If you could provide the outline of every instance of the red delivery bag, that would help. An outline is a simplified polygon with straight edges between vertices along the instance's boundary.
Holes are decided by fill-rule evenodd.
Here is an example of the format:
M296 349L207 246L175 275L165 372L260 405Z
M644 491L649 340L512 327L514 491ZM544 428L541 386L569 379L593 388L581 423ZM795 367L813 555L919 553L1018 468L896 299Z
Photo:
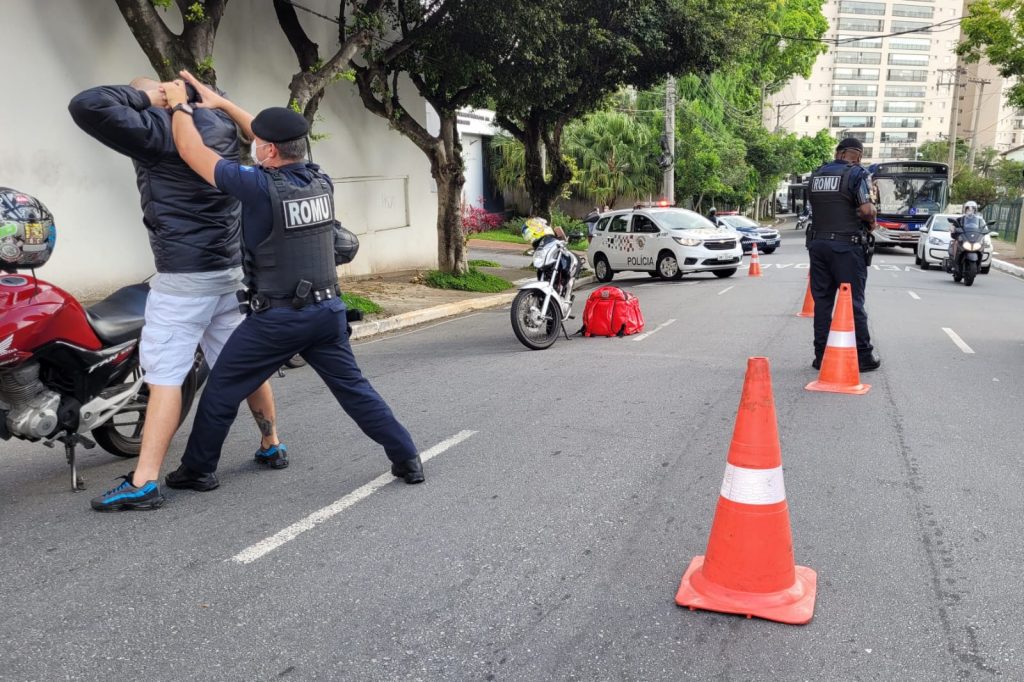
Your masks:
M644 329L644 320L637 297L615 286L604 286L597 289L589 296L584 310L582 331L585 336L624 336L639 333Z

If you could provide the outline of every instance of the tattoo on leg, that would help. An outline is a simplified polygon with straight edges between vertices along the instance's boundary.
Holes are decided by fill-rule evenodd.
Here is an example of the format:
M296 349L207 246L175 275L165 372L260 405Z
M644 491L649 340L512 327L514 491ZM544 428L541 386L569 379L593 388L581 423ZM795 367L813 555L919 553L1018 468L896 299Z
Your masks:
M274 424L272 420L265 417L261 410L253 410L252 413L255 420L261 433L265 437L269 437L273 434Z

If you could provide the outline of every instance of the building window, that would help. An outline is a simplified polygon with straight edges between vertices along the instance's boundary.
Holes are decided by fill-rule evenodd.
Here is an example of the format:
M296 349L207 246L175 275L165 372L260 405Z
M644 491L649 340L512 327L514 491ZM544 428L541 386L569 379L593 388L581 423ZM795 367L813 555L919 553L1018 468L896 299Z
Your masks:
M932 48L930 39L924 38L911 38L903 36L897 36L889 39L889 49L898 50L928 51Z
M885 97L898 97L902 98L907 97L925 97L926 93L926 88L923 86L919 87L915 86L901 86L887 85L885 91Z
M865 158L869 158L873 156L873 148L870 146L865 146L863 150L863 155Z
M887 128L918 128L922 127L922 118L882 118L882 127ZM884 136L883 132L883 141L885 141Z
M880 72L878 68L864 68L842 67L837 67L834 71L834 78L841 80L869 80L878 81Z
M832 84L832 92L833 96L857 97L876 97L878 92L878 85L861 85L838 83Z
M840 17L838 21L838 29L840 30L870 32L881 32L884 20L877 20L854 18L850 18Z
M872 113L876 111L876 101L872 100L833 100L832 107L832 112L845 112Z
M851 52L841 51L836 53L836 63L841 64L880 64L881 60L881 54L874 52Z
M932 18L934 14L934 7L924 7L912 5L894 4L892 8L892 15L902 17Z
M882 143L894 143L917 142L917 132L898 132L882 131L880 139Z
M882 38L858 38L858 36L846 34L839 34L837 39L840 46L857 49L880 49L882 46Z
M924 110L924 103L912 101L885 101L883 111L887 113L922 113Z
M887 77L889 81L899 81L922 82L927 82L928 72L924 70L896 69L889 69Z
M904 54L890 53L888 59L888 64L895 66L904 66L927 67L929 63L930 55L926 54Z
M842 13L885 16L885 3L865 2L846 0L839 1L839 11Z
M924 29L932 25L928 22L897 20L892 20L890 26L890 30L893 32L906 31L914 31Z
M870 131L847 131L845 134L846 137L852 137L857 139L864 143L869 143L874 141L874 133ZM866 151L864 155L868 155Z
M831 127L836 128L872 128L875 124L875 118L872 116L833 116L831 120Z

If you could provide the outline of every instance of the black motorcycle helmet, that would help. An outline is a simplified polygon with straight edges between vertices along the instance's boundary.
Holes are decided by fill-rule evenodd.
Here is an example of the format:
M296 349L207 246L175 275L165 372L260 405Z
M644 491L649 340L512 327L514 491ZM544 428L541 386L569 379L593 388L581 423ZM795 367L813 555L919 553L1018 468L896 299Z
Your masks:
M0 187L0 270L10 271L35 268L46 263L54 249L56 233L52 215L46 207L37 199L27 194L10 188Z

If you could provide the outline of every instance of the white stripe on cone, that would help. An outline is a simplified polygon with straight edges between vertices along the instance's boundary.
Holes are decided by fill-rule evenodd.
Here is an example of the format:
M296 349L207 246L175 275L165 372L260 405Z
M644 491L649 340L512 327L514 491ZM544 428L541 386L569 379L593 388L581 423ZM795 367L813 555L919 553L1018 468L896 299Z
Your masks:
M828 346L844 348L856 348L856 339L854 331L842 331L830 330L827 341Z
M782 467L767 469L754 469L739 467L727 463L721 489L721 496L731 501L742 504L759 505L767 505L785 501L785 494L783 472Z

